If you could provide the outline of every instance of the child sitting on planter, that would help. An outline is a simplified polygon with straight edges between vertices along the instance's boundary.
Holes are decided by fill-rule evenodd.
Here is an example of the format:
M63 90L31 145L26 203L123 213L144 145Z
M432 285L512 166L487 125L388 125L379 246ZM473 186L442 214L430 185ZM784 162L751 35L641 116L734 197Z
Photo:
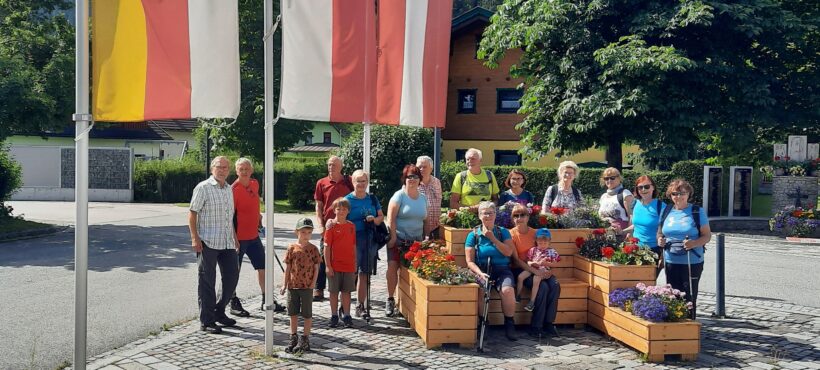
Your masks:
M551 234L547 228L542 228L536 231L536 246L531 247L527 253L527 262L529 266L536 268L543 272L549 271L555 262L560 261L560 257L556 250L550 248ZM517 284L517 295L516 300L520 302L520 294L523 289L524 281L531 276L533 276L533 287L530 296L530 300L524 309L528 311L533 311L535 298L537 295L542 278L536 274L534 277L531 272L524 270L518 275Z
M295 232L299 241L288 247L284 261L287 265L280 294L287 292L287 311L290 318L290 329L291 333L289 345L284 350L289 353L298 352L305 352L310 350L309 337L312 324L312 305L313 299L312 290L316 283L319 266L321 259L318 248L310 242L313 229L313 221L308 218L302 218L297 221ZM300 313L304 320L303 336L297 338L298 317Z
M339 316L343 316L344 327L352 327L352 319L350 315L351 293L356 287L356 238L355 225L346 219L350 209L350 202L341 196L332 203L335 214L335 218L327 222L324 238L325 242L324 252L326 269L326 274L328 281L329 299L331 312L330 327L335 328L339 323ZM342 307L337 310L340 291L341 293Z

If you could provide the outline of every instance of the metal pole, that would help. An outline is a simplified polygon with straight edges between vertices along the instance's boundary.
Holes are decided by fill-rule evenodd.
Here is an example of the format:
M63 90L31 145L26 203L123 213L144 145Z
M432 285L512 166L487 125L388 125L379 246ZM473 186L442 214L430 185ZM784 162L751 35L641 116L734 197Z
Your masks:
M716 307L715 316L722 318L726 317L725 304L725 235L722 233L717 233L717 239L716 256L717 260L716 265L717 272L716 281Z
M274 217L274 117L274 79L273 56L274 42L272 29L274 24L273 14L274 10L273 0L265 0L264 5L264 94L265 138L265 171L264 175L265 181L265 215L267 232L265 236L266 243L265 298L265 352L267 356L272 356L274 343L273 335L274 325L274 314L273 310L274 300L274 260L276 251L274 245L275 236Z
M363 170L369 174L370 174L370 157L371 151L370 153L371 137L371 125L368 121L364 123L363 138Z
M437 126L434 130L434 175L436 178L440 178L441 154L441 128Z
M210 160L211 162L210 154L211 148L210 135L211 131L210 128L206 128L205 149L205 176L208 177L210 176Z
M75 113L73 117L75 124L75 205L76 218L75 227L75 305L74 348L73 363L74 369L84 370L86 366L87 332L87 281L88 259L88 162L89 140L88 126L92 118L89 113L89 60L88 5L86 0L75 0Z

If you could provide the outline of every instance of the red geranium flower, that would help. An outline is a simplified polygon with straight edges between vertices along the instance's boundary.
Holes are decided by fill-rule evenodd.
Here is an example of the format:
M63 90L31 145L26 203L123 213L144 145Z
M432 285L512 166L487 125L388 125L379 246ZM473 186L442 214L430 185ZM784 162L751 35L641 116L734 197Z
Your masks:
M792 212L792 216L799 218L802 217L803 213L801 210L795 210Z
M601 250L602 255L607 258L611 258L613 255L615 251L613 247L609 246L605 246L607 247L603 247Z
M451 254L447 254L445 258L448 261L455 261L455 257L452 255Z
M775 156L774 159L776 161L778 161L782 158L779 156Z
M411 260L415 257L415 253L411 251L408 251L404 256L405 259L407 260Z
M421 243L417 241L410 246L409 250L413 252L417 252L419 251L421 247Z
M575 243L576 247L581 248L583 245L585 241L586 240L582 237L578 237L575 239Z
M599 229L594 229L592 232L593 235L604 235L606 233L605 229L601 228L597 228Z
M457 213L457 211L455 210L449 210L447 214L449 218L452 218L456 217Z
M414 268L419 268L420 264L421 266L421 261L417 259L413 261L412 264Z
M623 249L625 254L631 254L636 251L637 251L638 247L634 245L625 245Z
M541 212L541 206L538 205L534 205L532 208L532 213L537 214Z
M538 221L539 221L539 225L544 226L546 226L548 221L548 218L544 215L540 215Z
M628 240L629 242L633 244L636 244L640 241L637 238L631 237Z
M567 208L557 207L551 207L550 211L554 214L559 216L564 214L566 213L568 209Z

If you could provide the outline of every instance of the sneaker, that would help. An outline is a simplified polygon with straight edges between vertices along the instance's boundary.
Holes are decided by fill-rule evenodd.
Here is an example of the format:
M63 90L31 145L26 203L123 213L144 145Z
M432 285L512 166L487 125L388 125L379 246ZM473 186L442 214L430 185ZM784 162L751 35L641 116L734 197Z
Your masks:
M546 324L543 329L542 331L544 334L557 337L559 334L556 328L553 324Z
M216 313L215 316L216 316L216 320L215 321L219 324L226 327L235 327L237 322L236 321L236 320L230 318L223 313Z
M530 301L524 308L526 311L530 311L530 312L534 310L534 302Z
M203 331L209 334L219 334L222 332L221 328L214 323L208 323L210 324L205 324L201 325L201 331Z
M280 304L274 300L274 312L277 313L285 312L286 310L286 306Z
M395 314L395 301L393 297L389 297L387 301L385 308L385 316L388 317L393 317Z
M355 312L355 316L358 317L362 317L362 316L364 312L364 305L360 303L356 305Z
M334 328L338 327L339 323L339 316L335 315L333 315L330 320L329 327Z
M352 328L353 326L353 324L351 316L347 315L343 317L343 321L345 328Z
M309 341L309 337L305 335L300 336L299 346L299 350L302 352L306 352L311 350Z
M298 338L297 334L291 334L290 337L288 347L287 345L284 349L286 353L293 353L296 348L297 350L298 344Z
M247 317L251 314L243 308L240 299L235 296L230 300L230 311L231 315L239 317ZM263 305L264 308L264 302Z
M515 298L516 303L520 303L521 302L521 298L520 295L516 295Z

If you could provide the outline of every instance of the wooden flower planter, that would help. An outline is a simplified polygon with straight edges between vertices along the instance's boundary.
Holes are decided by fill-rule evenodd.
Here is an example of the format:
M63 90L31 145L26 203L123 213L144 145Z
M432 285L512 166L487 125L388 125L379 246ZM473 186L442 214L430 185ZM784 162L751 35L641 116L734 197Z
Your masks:
M554 324L572 324L579 328L583 326L587 320L587 303L588 285L573 278L559 278L559 283L561 287L561 292L558 303L558 310ZM527 311L523 308L528 304L530 297L530 289L524 288L521 302L516 304L514 319L517 325L529 325L531 321L532 312ZM491 295L491 301L489 307L488 319L491 325L502 325L504 319L501 307L501 302L499 294L494 290Z
M649 362L661 362L665 360L665 355L680 355L683 361L695 361L700 350L700 334L701 324L696 321L691 321L654 323L637 317L616 307L608 307L590 300L589 305L588 323L604 333L645 354Z
M478 313L477 302L479 298L479 288L477 284L454 285L437 285L427 280L421 278L414 272L402 267L400 271L398 302L399 312L406 318L410 325L418 334L428 349L447 343L454 343L464 347L472 348L476 342L476 333Z
M643 283L647 285L654 285L656 281L655 273L656 269L654 265L643 265L639 266L631 265L615 265L599 261L593 261L581 256L575 256L574 261L574 277L578 280L585 282L589 285L589 299L604 305L608 305L608 295L613 289L634 287L639 283Z
M455 257L456 264L461 267L466 267L465 247L465 243L467 236L473 229L460 229L449 226L442 225L444 238L448 252Z

